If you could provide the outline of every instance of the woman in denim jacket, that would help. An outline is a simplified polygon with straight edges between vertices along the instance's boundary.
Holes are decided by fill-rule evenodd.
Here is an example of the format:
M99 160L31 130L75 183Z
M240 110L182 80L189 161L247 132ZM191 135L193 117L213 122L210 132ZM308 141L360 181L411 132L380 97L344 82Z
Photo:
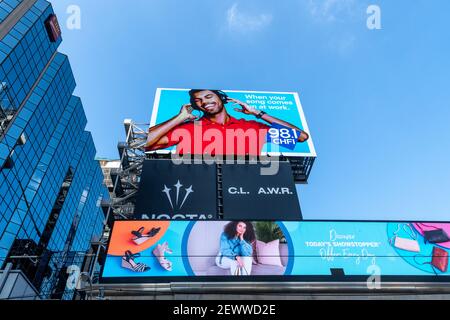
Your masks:
M237 269L240 269L239 275L250 275L251 273L253 258L253 251L252 244L256 239L256 238L253 226L250 222L245 222L242 221L238 222L231 222L226 225L220 239L220 250L218 255L216 258L216 265L223 269L230 269L231 275L235 275L238 273Z

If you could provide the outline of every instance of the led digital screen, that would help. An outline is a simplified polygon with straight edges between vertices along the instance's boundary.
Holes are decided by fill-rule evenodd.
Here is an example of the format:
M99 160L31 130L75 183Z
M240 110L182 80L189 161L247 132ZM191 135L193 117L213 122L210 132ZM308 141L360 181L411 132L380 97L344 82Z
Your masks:
M105 264L102 271L102 282L141 282L174 281L178 279L187 279L191 281L213 279L240 281L260 279L283 281L294 280L299 277L332 277L335 270L339 270L347 277L369 276L375 273L384 276L398 277L398 279L439 279L446 282L449 278L448 255L450 248L450 223L363 222L302 221L298 222L242 221L117 221L112 231Z
M147 152L197 155L220 156L228 155L243 156L281 155L292 157L316 157L315 150L298 93L240 91L205 89L157 89L147 141L145 148Z

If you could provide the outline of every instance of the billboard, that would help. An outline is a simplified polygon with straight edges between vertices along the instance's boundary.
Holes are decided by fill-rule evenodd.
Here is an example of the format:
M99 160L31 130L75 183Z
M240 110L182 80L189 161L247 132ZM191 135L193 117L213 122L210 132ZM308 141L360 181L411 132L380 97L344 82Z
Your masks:
M363 222L304 221L300 222L200 221L117 221L114 225L108 246L106 260L101 273L101 282L106 283L176 281L193 281L216 280L224 281L285 280L330 279L338 268L350 281L375 274L398 281L414 281L420 279L427 281L449 281L448 256L450 249L450 223Z
M283 221L297 220L302 220L302 216L299 201L295 184L292 178L292 171L290 162L279 162L276 174L272 175L261 175L263 164L248 165L230 164L222 164L223 211L224 219L229 220L241 219L252 220L270 220L277 219Z
M291 157L316 157L315 150L298 94L290 92L235 91L227 90L199 89L157 89L147 141L145 148L146 152L166 153L175 153L181 155L198 155L221 156L225 155L244 156L284 155Z
M204 219L217 219L217 198L216 165L198 164L184 164L176 165L170 160L145 160L143 164L142 173L140 179L139 192L136 198L136 205L134 213L135 218L140 219L189 219L193 220Z

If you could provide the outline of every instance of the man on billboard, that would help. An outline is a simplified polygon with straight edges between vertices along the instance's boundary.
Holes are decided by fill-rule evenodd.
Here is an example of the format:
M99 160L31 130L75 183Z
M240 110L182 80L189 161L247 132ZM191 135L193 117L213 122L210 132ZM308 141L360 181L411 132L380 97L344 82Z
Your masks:
M266 141L266 137L271 126L276 125L291 129L298 133L296 142L304 143L309 139L309 135L304 131L286 121L274 117L263 111L258 110L239 100L231 98L221 90L196 89L189 91L190 103L183 105L179 113L170 119L149 129L147 141L145 147L146 151L153 151L167 148L177 145L177 154L201 154L218 155L259 156ZM225 107L230 102L240 107L233 110L247 115L251 115L262 122L253 120L237 119L229 115ZM193 110L201 112L202 116L194 115Z

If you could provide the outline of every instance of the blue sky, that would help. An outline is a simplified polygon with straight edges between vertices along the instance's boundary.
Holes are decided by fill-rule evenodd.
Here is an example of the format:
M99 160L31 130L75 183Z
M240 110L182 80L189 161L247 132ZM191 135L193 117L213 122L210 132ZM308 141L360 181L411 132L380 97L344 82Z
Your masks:
M116 143L124 138L123 119L130 118L140 122L149 122L156 87L209 87L238 90L293 91L299 92L318 155L308 186L299 186L302 209L306 219L364 219L449 220L450 212L450 28L448 20L449 0L398 0L394 1L338 0L285 0L281 1L241 0L128 0L58 0L52 2L63 29L63 43L60 50L69 56L78 86L75 93L82 98L99 157L117 158ZM381 9L382 30L369 30L366 25L367 15L366 10L369 4L377 4ZM81 10L81 30L68 30L66 25L68 5L78 5Z

